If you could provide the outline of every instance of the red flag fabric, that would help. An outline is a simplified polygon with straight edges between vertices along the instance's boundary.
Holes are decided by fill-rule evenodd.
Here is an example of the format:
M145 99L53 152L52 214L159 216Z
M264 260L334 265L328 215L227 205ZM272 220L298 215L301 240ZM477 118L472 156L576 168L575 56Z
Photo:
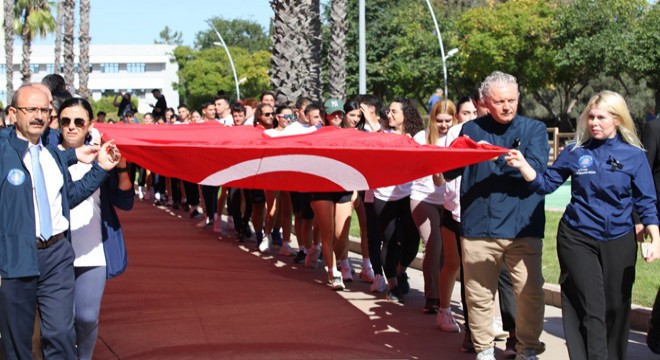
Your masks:
M213 122L201 124L165 125L95 124L105 140L114 139L123 156L128 160L159 174L206 185L226 185L230 187L294 191L316 192L370 189L404 183L430 174L437 173L483 161L505 153L507 149L485 144L478 144L468 138L460 138L449 148L418 144L408 137L389 133L367 133L351 129L324 127L314 133L270 138L259 129L248 126L228 127Z

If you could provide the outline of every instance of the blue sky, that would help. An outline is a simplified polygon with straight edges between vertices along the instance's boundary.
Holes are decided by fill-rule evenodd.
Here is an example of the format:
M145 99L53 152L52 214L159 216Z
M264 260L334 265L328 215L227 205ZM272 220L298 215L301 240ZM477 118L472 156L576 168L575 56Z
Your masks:
M167 25L171 30L182 32L184 44L192 46L197 32L208 29L207 19L217 16L227 19L246 19L258 22L264 29L268 28L273 12L268 0L115 0L111 1L101 0L91 0L90 33L93 44L153 44L154 40L159 39L159 33ZM36 40L35 44L52 44L54 38L50 36L44 40ZM78 12L76 8L76 30L79 26Z

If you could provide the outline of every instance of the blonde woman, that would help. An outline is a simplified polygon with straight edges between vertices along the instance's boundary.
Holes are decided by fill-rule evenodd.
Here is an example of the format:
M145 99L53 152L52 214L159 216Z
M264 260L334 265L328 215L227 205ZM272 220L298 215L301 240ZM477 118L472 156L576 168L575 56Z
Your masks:
M561 269L560 280L562 295L562 318L570 359L625 359L629 332L632 285L634 281L637 246L632 215L633 208L653 241L643 256L648 263L660 257L660 237L654 184L650 169L625 101L618 93L604 90L590 99L578 122L575 142L562 151L554 164L541 174L533 170L519 151L511 150L506 158L507 164L520 170L523 177L537 193L546 194L552 192L571 177L571 200L559 224L557 236L557 251Z

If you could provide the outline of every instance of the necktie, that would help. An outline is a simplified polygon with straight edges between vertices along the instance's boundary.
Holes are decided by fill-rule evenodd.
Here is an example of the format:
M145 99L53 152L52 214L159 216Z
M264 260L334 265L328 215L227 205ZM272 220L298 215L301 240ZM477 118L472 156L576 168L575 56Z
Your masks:
M32 167L32 175L34 182L39 217L41 236L44 240L48 240L52 234L52 223L49 202L46 187L45 179L39 159L40 146L30 146L30 152Z

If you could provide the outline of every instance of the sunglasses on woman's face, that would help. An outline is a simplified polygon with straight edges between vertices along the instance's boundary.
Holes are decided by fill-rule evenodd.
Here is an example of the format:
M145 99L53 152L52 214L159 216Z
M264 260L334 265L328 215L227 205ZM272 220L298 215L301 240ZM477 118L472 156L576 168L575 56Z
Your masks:
M83 128L85 125L85 120L81 118L75 118L73 121L75 126L78 128ZM71 122L73 120L67 117L61 117L60 122L63 127L68 127Z
M293 121L295 118L295 116L291 114L285 115L281 115L281 114L277 116L281 118L289 121Z

